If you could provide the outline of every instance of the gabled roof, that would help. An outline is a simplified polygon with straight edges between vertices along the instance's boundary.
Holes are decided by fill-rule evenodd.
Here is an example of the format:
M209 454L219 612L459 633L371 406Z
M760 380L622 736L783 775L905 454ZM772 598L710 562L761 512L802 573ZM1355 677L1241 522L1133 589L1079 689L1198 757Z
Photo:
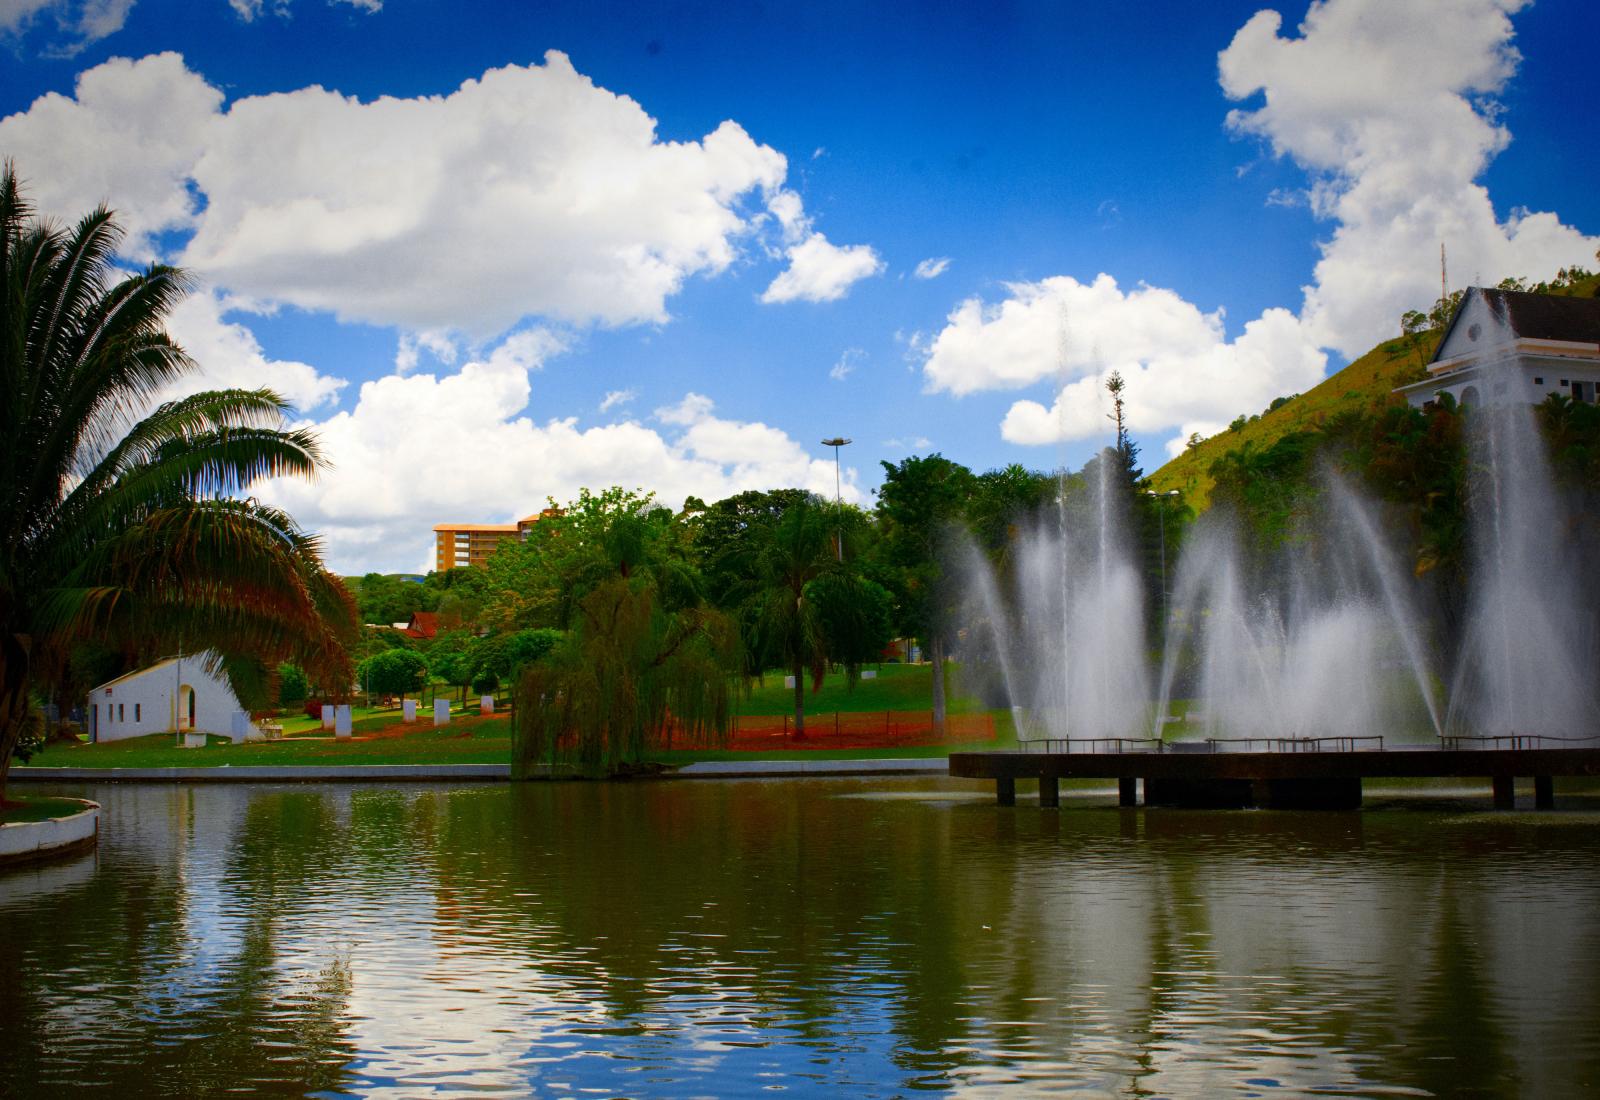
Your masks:
M1480 297L1495 315L1505 320L1516 338L1592 344L1600 344L1600 299L1554 295L1476 287L1468 289L1442 336L1434 356L1435 362L1449 342L1452 333L1474 297Z
M90 695L124 682L170 666L180 660L189 665L194 665L204 670L214 655L209 651L159 659L146 666L135 669L89 689ZM216 677L231 687L225 671L220 671Z
M436 637L438 630L438 620L436 612L428 611L415 611L404 632L408 635L413 637L430 639Z

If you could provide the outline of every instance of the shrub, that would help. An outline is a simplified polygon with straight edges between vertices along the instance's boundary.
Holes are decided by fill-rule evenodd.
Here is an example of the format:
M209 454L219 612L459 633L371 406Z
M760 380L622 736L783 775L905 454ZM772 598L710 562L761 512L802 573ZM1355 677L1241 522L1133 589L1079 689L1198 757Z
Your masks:
M286 662L278 667L278 705L283 708L293 708L299 706L307 699L309 687L305 673L295 664Z

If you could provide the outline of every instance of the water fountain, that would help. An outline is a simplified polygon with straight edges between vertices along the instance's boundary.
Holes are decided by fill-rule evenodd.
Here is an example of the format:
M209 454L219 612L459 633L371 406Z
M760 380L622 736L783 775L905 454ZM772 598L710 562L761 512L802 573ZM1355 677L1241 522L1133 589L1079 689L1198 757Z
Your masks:
M1490 345L1480 372L1482 400L1467 418L1472 469L1471 483L1474 593L1450 690L1447 724L1452 732L1560 737L1592 732L1596 725L1596 641L1584 594L1594 594L1571 542L1572 518L1557 492L1532 408L1520 395L1512 359L1512 332L1505 319L1488 312L1483 340Z
M1115 472L1107 450L1080 481L1061 476L1052 508L1018 538L1006 570L994 570L970 541L964 548L973 604L968 615L977 644L974 659L990 658L1024 737L1047 740L1140 737L1147 725L1149 678L1142 583L1131 550L1125 513L1109 483Z
M1416 580L1374 505L1331 470L1321 472L1317 503L1285 549L1266 562L1242 550L1236 528L1219 509L1201 518L1177 563L1156 674L1146 644L1144 591L1105 451L1080 480L1062 477L1054 511L1018 538L1004 567L996 569L970 544L964 549L970 596L968 655L990 662L1024 739L1073 740L1148 737L1228 743L1266 740L1384 737L1392 744L1436 744L1441 737L1591 737L1598 726L1595 617L1579 594L1594 592L1570 546L1571 518L1554 484L1532 409L1522 394L1505 319L1485 319L1487 353L1477 368L1483 401L1466 413L1472 471L1470 604L1453 654L1425 629ZM1187 721L1173 728L1168 710L1187 707Z

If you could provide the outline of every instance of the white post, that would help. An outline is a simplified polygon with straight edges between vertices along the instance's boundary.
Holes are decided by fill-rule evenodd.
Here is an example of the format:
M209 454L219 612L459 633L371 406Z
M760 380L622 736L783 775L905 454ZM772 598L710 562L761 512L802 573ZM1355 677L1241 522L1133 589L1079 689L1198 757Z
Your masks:
M436 698L434 702L433 723L435 727L449 724L450 719L450 701L446 698Z
M480 713L485 715L494 713L495 705L494 695L484 695L480 697Z
M414 699L407 699L403 701L403 721L406 723L414 723L417 719L417 701Z
M334 728L335 722L335 707L330 704L323 704L321 707L321 728L324 730L330 730Z
M335 719L335 738L344 739L352 736L352 713L350 705L340 705L336 708Z

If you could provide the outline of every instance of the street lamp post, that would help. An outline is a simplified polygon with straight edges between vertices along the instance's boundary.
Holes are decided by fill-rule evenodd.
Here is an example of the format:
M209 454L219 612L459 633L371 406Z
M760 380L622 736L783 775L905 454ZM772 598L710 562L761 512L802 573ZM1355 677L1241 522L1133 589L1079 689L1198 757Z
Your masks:
M840 476L840 462L839 451L842 446L850 444L853 440L846 438L838 437L821 440L822 444L833 447L835 451L836 469L836 505L839 522L836 532L837 560L842 564L842 492Z

